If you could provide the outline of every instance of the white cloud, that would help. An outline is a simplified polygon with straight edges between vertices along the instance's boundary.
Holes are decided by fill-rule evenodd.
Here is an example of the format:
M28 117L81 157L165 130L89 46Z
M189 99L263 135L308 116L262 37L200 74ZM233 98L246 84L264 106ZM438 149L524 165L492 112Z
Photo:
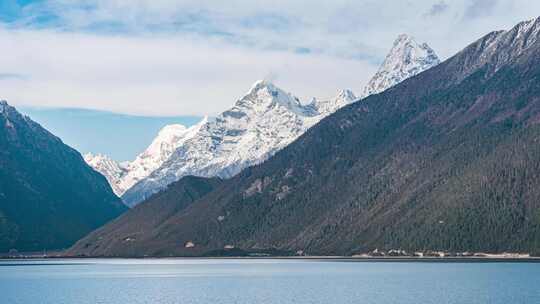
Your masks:
M229 106L247 90L254 81L272 74L277 84L305 99L314 96L330 97L343 87L359 88L375 70L371 64L362 61L337 58L321 54L297 54L284 51L256 50L236 47L219 41L205 41L167 36L156 37L144 36L135 37L103 36L45 31L1 30L0 35L0 47L3 51L0 61L0 65L3 69L29 75L28 79L0 80L0 95L14 103L47 106L88 107L128 113L160 115L185 114L216 114Z
M50 0L25 8L21 18L0 30L0 74L25 76L0 78L0 96L13 102L36 105L87 107L139 114L215 114L229 106L248 89L255 80L272 74L278 84L305 100L312 96L331 97L337 89L350 87L357 92L373 73L398 34L407 33L429 43L442 58L447 58L481 36L493 30L508 28L522 20L533 18L540 9L540 3L524 0L477 1L489 14L470 14L471 0L382 1L378 0L292 1L285 0L263 1L232 0L228 1L115 0ZM444 13L429 14L444 3Z

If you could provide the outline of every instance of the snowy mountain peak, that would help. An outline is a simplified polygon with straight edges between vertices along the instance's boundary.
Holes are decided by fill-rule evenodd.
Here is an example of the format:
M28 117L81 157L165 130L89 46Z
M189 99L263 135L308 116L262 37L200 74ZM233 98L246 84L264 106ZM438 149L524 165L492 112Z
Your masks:
M12 107L8 104L6 100L0 100L0 113L7 113Z
M202 121L195 125L188 128L180 124L176 124L168 125L162 128L147 149L137 156L135 160L128 162L119 163L102 154L96 155L89 153L84 156L85 161L92 167L106 177L115 193L120 196L128 189L162 165L178 147L191 138L199 131L201 127L207 123L208 119L206 116Z
M198 126L199 126L199 127L209 122L210 119L208 115L205 115L201 120L200 122L195 125Z
M245 96L238 100L232 110L240 110L248 108L249 109L259 111L267 111L267 109L274 107L278 105L284 107L288 110L300 115L314 115L309 110L303 106L298 98L281 89L269 81L265 80L260 80L255 82Z
M172 124L164 127L159 131L157 136L150 145L138 158L158 158L164 155L164 150L170 149L174 148L170 145L179 140L179 138L183 137L187 129L186 127L180 124Z
M87 164L91 166L95 170L99 172L105 176L111 187L116 195L121 195L122 191L120 180L126 173L126 168L117 162L113 160L105 155L101 154L97 154L87 153L83 157Z
M521 22L511 29L507 30L492 32L482 38L480 43L470 45L458 54L467 55L466 52L474 52L475 56L463 65L463 73L459 77L465 77L469 75L485 64L490 63L488 69L488 73L494 73L504 66L510 61L519 57L536 45L540 36L540 17L527 21Z
M393 49L399 48L400 46L409 45L419 45L416 41L414 37L410 35L403 33L397 37L393 44ZM426 46L427 45L426 43L422 43L422 46Z
M0 100L0 113L5 119L5 123L7 127L12 128L15 126L12 123L12 121L20 119L32 124L36 124L36 123L32 121L29 117L21 113L14 107L8 104L9 103L5 100Z
M291 95L289 94L278 87L273 83L271 81L265 80L257 80L251 87L249 91L247 92L246 96L250 96L256 95L262 97L266 96L271 95L275 97L280 94L285 95Z
M127 205L133 205L184 176L191 175L208 177L215 176L227 178L236 174L246 167L262 162L294 140L323 117L315 108L310 105L305 106L300 103L299 99L284 91L268 81L257 81L245 95L237 101L232 107L201 126L197 134L177 148L165 162L144 179L137 183L122 196Z
M116 166L120 165L118 163L107 156L103 154L99 153L95 154L91 153L87 153L83 155L84 160L90 165L93 166L100 164L106 164L109 166Z
M413 37L407 34L403 33L399 35L398 36L393 43L393 47L394 49L397 45L409 43L415 41Z
M419 44L411 35L402 34L397 37L392 47L378 71L365 88L363 93L363 97L379 93L399 83L408 78L416 75L440 63L440 61L435 52L425 43Z
M158 137L166 137L171 136L180 132L184 131L188 128L183 125L179 124L170 124L172 125L167 125L161 129L158 133Z
M529 31L530 30L534 27L539 27L540 25L540 17L539 17L537 18L536 18L518 23L515 27L515 28L518 32L518 36Z
M353 92L352 90L348 89L342 89L344 90L340 90L337 96L337 98L345 100L352 101L356 100L357 98Z
M286 95L288 94L277 87L272 83L268 81L264 80L257 80L251 87L244 97L239 100L247 100L254 101L262 99L266 97L276 97L281 94L282 95Z
M90 152L83 155L83 157L86 161L87 159L87 164L90 160L91 161L93 162L98 156L101 157L107 157L99 153L95 154Z
M323 117L333 113L342 107L355 101L358 99L352 91L348 89L344 89L339 91L335 98L324 100L319 100L315 98L311 99L310 105Z
M267 87L271 89L276 88L274 84L270 81L262 79L254 82L247 94L248 95L252 93L256 92L262 89Z

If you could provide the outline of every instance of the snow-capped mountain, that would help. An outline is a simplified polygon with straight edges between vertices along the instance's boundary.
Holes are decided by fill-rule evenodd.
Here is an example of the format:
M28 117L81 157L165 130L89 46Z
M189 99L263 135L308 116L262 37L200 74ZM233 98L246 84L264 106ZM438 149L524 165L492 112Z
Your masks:
M126 167L105 155L101 154L96 154L88 153L83 156L86 163L99 172L104 176L105 176L111 187L116 195L120 195L123 193L123 189L121 185L122 177L126 175L127 169Z
M354 101L359 100L352 91L348 89L344 89L339 92L337 96L331 99L327 100L319 100L314 97L311 103L314 108L315 108L317 112L323 115L321 118L335 112L342 107Z
M280 89L268 81L258 81L252 87L247 94L236 102L232 108L220 114L214 119L204 123L196 134L177 148L167 161L146 178L127 191L123 196L124 201L129 205L133 205L143 200L153 193L184 176L191 175L207 177L216 176L225 178L233 176L248 166L262 162L294 140L331 111L331 106L322 107L325 103L304 105L294 96ZM343 105L351 100L343 100L338 96L335 100ZM325 112L320 112L316 105L321 105L320 109ZM343 96L350 97L347 93Z
M100 154L96 155L89 153L84 156L86 162L96 170L106 177L115 193L120 196L128 189L138 182L146 177L165 162L175 150L179 146L192 137L197 133L200 127L206 123L206 118L199 123L189 128L179 124L168 125L161 129L156 137L144 152L139 155L131 162L127 162L119 163L104 155Z
M128 171L122 182L122 187L125 191L130 188L142 179L146 177L163 164L171 155L174 151L186 141L190 139L197 134L199 130L206 122L207 118L205 117L200 123L188 128L180 124L168 125L161 129L157 136L146 150L142 154L138 155L136 159L128 165Z
M435 52L425 43L420 44L412 37L402 33L395 41L392 48L385 59L378 71L369 82L364 89L361 97L366 97L370 95L379 93L401 82L406 79L416 75L440 63L439 59Z
M217 176L227 178L239 173L244 168L262 162L293 141L320 120L346 105L360 99L351 90L341 90L336 97L329 99L314 99L307 105L302 104L299 99L284 91L267 81L257 81L247 94L236 102L233 107L211 120L206 119L189 129L179 125L167 126L162 130L148 149L127 165L111 164L112 160L100 158L93 160L89 157L87 161L98 171L105 175L119 196L121 194L125 203L132 206L184 176L191 175L206 177ZM420 45L410 36L400 35L377 73L365 88L363 97L380 92L402 81L438 64L439 60L432 49L424 43Z

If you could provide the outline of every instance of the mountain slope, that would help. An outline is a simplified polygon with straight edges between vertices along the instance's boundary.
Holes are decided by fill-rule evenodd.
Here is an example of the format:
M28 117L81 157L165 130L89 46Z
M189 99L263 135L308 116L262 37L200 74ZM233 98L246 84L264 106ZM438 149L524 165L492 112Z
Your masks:
M301 250L308 254L351 254L381 248L401 248L409 250L502 251L538 251L540 245L540 150L540 19L518 24L513 30L490 33L445 62L385 91L350 105L323 120L293 143L262 164L248 168L163 223L152 242L160 247L146 247L141 244L139 254L199 255L231 245L241 249L272 248L294 252ZM83 241L93 246L93 254L112 255L97 239L88 238ZM194 246L186 249L185 242L192 242ZM216 220L226 214L224 221Z
M77 151L63 144L61 140L51 134L29 118L20 114L4 101L0 101L0 252L16 249L20 251L27 251L62 248L72 245L78 239L122 213L126 209L120 201L113 193L105 178L90 168Z
M377 72L368 83L365 87L362 96L366 97L370 95L379 93L405 80L435 66L441 62L435 53L426 43L420 44L412 37L402 33L395 41L391 49Z
M137 253L145 250L139 247L140 245L147 246L160 247L164 244L149 245L156 238L155 232L160 230L161 224L165 223L168 219L189 206L192 202L207 194L218 187L223 182L218 178L214 178L208 179L199 177L187 176L169 185L167 190L153 195L149 199L133 208L108 224L93 232L83 240L74 245L71 251L76 252L79 250L83 250L87 251L87 255L92 255L99 254L100 251L93 252L92 244L85 243L85 239L98 239L105 245L107 251L114 252L118 256L141 256Z

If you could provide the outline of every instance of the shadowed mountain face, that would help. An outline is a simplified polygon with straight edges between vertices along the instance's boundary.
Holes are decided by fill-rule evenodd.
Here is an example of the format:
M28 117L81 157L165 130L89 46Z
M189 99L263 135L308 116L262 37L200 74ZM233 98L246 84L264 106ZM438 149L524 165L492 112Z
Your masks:
M90 168L77 151L63 144L61 140L51 134L29 118L20 114L4 101L0 101L0 252L6 252L12 249L20 251L36 251L69 247L78 239L117 216L127 209L113 193L104 177Z
M76 244L70 251L74 252L83 251L90 255L101 255L104 249L113 255L122 256L139 256L141 252L146 252L148 246L161 248L167 245L160 243L159 233L161 225L170 218L186 209L190 204L218 187L223 182L218 178L209 179L191 176L187 176L170 185L166 191L159 192L146 201L133 208L118 218L92 233L87 237ZM101 241L99 246L92 242L87 242L88 239ZM158 255L166 255L167 251L155 253Z
M534 251L540 248L540 101L540 20L521 23L511 30L489 34L441 64L386 91L345 107L313 127L293 143L262 164L247 169L169 218L153 234L153 238L138 245L137 255L198 255L228 247L247 249L273 248L295 252L301 250L308 254L350 254L380 248L489 251ZM100 239L91 236L81 241L86 248L75 248L72 254L115 255Z

